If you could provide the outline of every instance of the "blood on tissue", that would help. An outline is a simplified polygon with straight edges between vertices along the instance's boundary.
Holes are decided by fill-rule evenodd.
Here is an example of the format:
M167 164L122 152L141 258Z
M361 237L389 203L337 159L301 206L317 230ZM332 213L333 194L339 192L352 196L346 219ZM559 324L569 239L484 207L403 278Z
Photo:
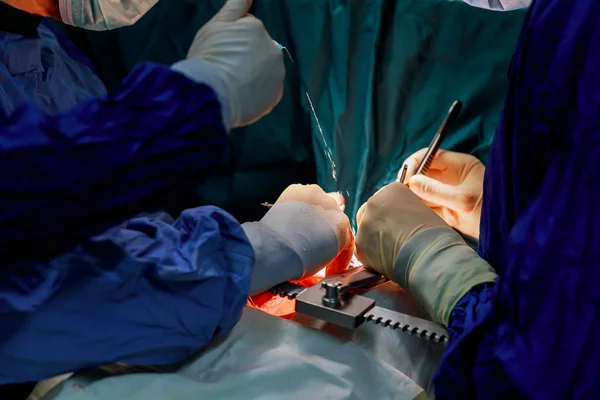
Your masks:
M266 292L251 297L248 301L247 305L259 309L272 315L287 319L289 319L295 314L295 299L290 299ZM352 240L348 248L341 252L336 259L316 274L310 277L294 282L295 283L307 287L315 285L326 276L340 273L348 268L353 254L354 240Z
M247 304L252 307L257 308L272 315L287 319L291 318L295 312L295 300L265 292L260 294L250 297ZM316 284L325 277L326 272L326 268L324 268L316 274L308 278L293 283L308 287Z
M348 269L355 252L355 238L351 230L350 226L348 226L348 240L345 247L334 260L316 274L310 277L294 282L302 286L308 287L316 284L325 277L340 273ZM262 293L250 298L247 304L252 307L260 309L272 315L288 319L294 315L295 311L295 300L268 293Z

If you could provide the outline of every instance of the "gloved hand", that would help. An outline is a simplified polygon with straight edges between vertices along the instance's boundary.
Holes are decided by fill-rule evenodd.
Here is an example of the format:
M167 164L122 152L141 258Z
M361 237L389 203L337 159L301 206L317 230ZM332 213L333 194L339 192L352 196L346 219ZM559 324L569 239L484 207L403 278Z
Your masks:
M413 192L418 196L449 225L464 234L478 239L481 213L485 167L476 157L466 154L441 150L437 154L428 170L427 175L414 175L427 150L422 149L409 157L404 164L408 166L405 181Z
M436 322L441 323L447 326L450 314L457 303L473 286L482 283L495 281L496 275L492 268L471 249L458 234L433 212L402 183L392 183L382 189L369 199L359 210L357 215L358 231L356 240L357 258L367 267L371 267L414 294Z
M250 294L256 294L284 281L301 279L313 275L326 266L328 270L341 271L348 267L354 251L354 240L349 220L345 214L341 211L336 199L326 193L317 185L291 185L281 195L274 205L259 222L246 223L242 226L255 251L255 260Z
M345 199L343 195L339 192L329 192L328 195L335 199L342 212L345 210Z
M186 61L176 64L172 67L193 79L207 84L215 90L221 103L224 123L227 129L248 125L254 122L270 112L278 103L282 97L285 72L282 52L271 38L260 20L248 14L252 0L228 0L219 12L198 31L189 50L187 58L196 62L191 65Z

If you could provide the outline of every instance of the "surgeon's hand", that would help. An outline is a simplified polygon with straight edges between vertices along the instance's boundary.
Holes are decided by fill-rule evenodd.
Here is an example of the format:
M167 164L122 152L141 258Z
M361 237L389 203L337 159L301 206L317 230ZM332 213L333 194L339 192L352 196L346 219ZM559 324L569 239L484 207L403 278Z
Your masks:
M278 103L282 97L285 72L282 52L269 35L261 21L248 13L253 0L228 0L219 12L197 32L188 54L188 59L195 59L207 63L215 69L217 76L212 77L205 73L201 80L210 85L216 92L222 105L224 122L227 128L244 126L254 122L270 112Z
M358 229L356 241L357 258L367 267L373 268L415 295L437 323L447 324L451 311L459 300L475 285L485 282L494 282L496 275L488 264L478 256L464 241L460 236L403 184L395 182L388 185L376 193L359 210L357 215Z
M357 216L358 231L356 241L357 258L366 265L398 283L404 282L403 271L395 268L396 259L402 245L420 231L432 227L447 227L448 225L405 186L399 183L394 182L381 189L359 208Z
M330 196L337 202L342 212L345 210L345 199L343 195L339 192L328 192L330 193L326 193Z
M318 185L291 185L281 195L273 206L261 220L257 222L242 224L243 228L254 249L256 258L251 281L250 295L258 293L285 281L309 278L326 267L326 274L341 272L348 267L354 251L354 238L348 218L341 210L337 199L326 193Z
M427 175L415 175L418 166L426 153L427 149L422 149L409 157L405 162L408 167L405 181L413 192L418 196L447 223L464 234L479 239L479 227L481 212L485 167L476 157L466 154L441 150L437 154L428 170Z
M341 205L346 205L342 195L338 193L326 193L317 185L305 185L297 184L290 186L283 192L274 205L290 202L299 202L307 205L313 212L321 217L329 226L336 235L337 243L337 247L336 256L333 258L325 256L314 262L305 270L304 277L311 276L327 265L327 274L339 272L347 268L354 253L354 238L349 219L343 212ZM321 228L317 222L313 227L315 237L319 237ZM306 219L308 214L303 211L298 217L302 219Z

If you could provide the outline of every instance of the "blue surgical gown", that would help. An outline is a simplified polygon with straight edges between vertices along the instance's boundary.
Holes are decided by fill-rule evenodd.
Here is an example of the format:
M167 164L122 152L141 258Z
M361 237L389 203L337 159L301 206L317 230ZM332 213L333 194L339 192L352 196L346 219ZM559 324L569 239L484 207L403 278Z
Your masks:
M32 257L41 258L56 255L76 244L79 239L95 235L139 212L158 209L163 204L185 198L211 170L226 151L226 137L220 114L220 106L211 88L196 83L164 66L145 64L137 66L117 89L106 95L97 77L85 60L85 56L63 38L64 46L46 26L40 26L40 38L29 39L6 33L0 33L0 105L4 106L0 114L0 257L4 262Z
M12 114L18 106L27 101L33 102L44 112L66 111L85 100L106 95L106 90L89 59L67 38L59 32L52 30L44 21L38 28L39 37L28 37L13 33L0 31L0 108L6 116ZM10 13L11 9L4 5L0 11Z
M186 210L175 220L163 213L127 218L158 205L160 196L180 197L208 173L225 150L226 140L219 104L213 90L163 66L144 64L136 67L120 86L107 95L83 54L42 25L39 38L28 39L5 33L0 33L0 176L0 384L40 380L65 372L119 361L134 364L170 364L191 355L218 334L229 331L239 319L247 297L254 253L239 223L224 211L210 206Z
M600 120L600 2L585 0L535 0L529 11L509 73L510 83L502 118L494 139L485 177L479 253L498 270L499 278L495 285L480 285L467 294L453 312L449 328L453 337L435 381L437 399L516 399L596 399L600 390L600 320L598 316L600 291Z

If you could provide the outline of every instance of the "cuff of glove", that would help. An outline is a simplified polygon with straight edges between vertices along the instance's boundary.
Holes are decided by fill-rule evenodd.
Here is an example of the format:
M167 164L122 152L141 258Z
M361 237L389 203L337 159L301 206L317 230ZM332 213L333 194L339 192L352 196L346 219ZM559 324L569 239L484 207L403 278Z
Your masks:
M302 260L285 238L267 226L259 222L249 222L241 225L255 253L255 260L251 277L250 288L249 292L251 296L263 292L276 285L285 281L297 279L303 274Z
M250 294L256 294L285 281L299 279L312 275L336 257L338 250L338 240L334 230L325 219L313 210L311 206L301 202L287 202L274 205L260 222L246 223L242 226L255 252L255 261L252 276Z
M472 287L485 282L495 282L497 275L490 265L476 254L453 229L446 227L435 227L426 229L418 233L405 243L399 251L394 271L405 271L403 276L393 276L394 280L415 295L431 316L434 321L447 326L452 311L458 302Z
M228 133L233 126L231 106L227 95L228 91L226 84L218 70L209 62L197 59L188 59L176 63L171 66L171 69L198 83L205 84L213 89L216 94L221 106L222 121Z

